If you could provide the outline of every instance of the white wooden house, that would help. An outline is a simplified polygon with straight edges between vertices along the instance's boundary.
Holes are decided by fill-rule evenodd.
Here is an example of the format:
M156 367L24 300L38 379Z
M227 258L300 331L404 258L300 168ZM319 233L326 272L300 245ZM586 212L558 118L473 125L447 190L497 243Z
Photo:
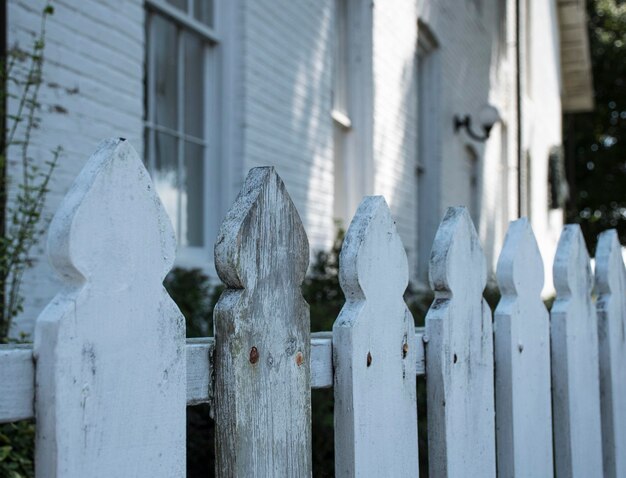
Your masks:
M550 161L558 170L558 149L561 144L561 113L593 107L583 0L301 0L55 0L55 11L47 26L41 125L33 140L33 152L44 161L52 148L61 145L65 150L53 181L47 210L52 213L99 141L104 137L126 136L144 157L179 239L178 265L204 268L213 275L213 245L218 226L251 167L272 164L284 180L308 233L311 250L329 248L336 231L335 218L347 224L364 194L382 194L386 197L408 255L412 282L423 284L434 234L447 206L468 205L493 270L509 220L522 215L529 216L549 273L562 223L560 204L550 199ZM16 327L30 333L36 317L60 286L43 255L43 244L35 254L39 259L25 277L26 309ZM38 31L44 0L7 0L8 44L28 45ZM485 142L474 140L465 129L455 130L454 118L471 115L472 130L482 136L479 117L487 103L496 107L500 118ZM551 275L546 274L546 287L551 288ZM10 163L9 175L17 173Z

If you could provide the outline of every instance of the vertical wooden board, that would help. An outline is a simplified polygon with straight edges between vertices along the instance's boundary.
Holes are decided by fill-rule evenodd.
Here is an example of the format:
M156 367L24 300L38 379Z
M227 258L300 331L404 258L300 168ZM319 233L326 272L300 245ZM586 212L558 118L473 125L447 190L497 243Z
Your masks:
M560 477L580 477L603 476L602 440L600 416L599 369L597 320L595 309L591 299L592 278L588 254L579 225L566 225L559 240L553 268L554 281L557 293L550 315L553 404L554 455L556 475Z
M615 230L609 230L600 234L596 251L596 290L598 294L597 304L600 366L601 414L602 424L604 473L607 478L626 477L626 274L619 241Z
M436 235L431 254L429 276L435 298L426 317L426 358L429 458L430 477L492 477L496 475L495 443L493 339L491 312L482 295L486 282L486 261L470 216L463 206L448 209Z
M71 478L124 476L143 477L181 477L185 475L185 415L186 399L185 334L183 317L162 286L164 277L174 261L175 241L172 227L142 162L127 141L116 139L103 142L89 160L63 201L50 226L48 249L50 260L63 279L65 286L38 318L35 330L34 352L36 363L36 417L37 421L36 468L38 476Z
M497 278L502 297L495 311L494 327L496 407L497 465L498 476L513 477L551 477L553 472L549 315L541 298L544 276L543 262L531 226L526 218L511 222L497 266Z
M272 167L251 169L236 201L223 222L215 248L215 261L218 274L227 287L216 306L214 314L215 339L216 445L216 470L218 476L257 477L282 476L311 476L310 336L309 310L300 289L308 264L308 242L300 218L281 180Z
M335 371L335 468L337 477L415 477L419 475L418 462L416 385L416 350L414 321L404 302L403 294L408 284L408 265L405 251L386 203L382 195L364 198L360 205L346 235L340 255L340 282L347 301L333 327L333 356Z

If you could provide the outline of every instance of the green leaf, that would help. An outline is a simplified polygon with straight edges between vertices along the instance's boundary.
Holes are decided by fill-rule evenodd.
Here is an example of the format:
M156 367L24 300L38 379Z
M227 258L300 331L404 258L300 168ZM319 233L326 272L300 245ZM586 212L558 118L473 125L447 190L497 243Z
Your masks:
M2 462L11 455L12 447L10 446L3 446L1 447L0 448L0 462Z

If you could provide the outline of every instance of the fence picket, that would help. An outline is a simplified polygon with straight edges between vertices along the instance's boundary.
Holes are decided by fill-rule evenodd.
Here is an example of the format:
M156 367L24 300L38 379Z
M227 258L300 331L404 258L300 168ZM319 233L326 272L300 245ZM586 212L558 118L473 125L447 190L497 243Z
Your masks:
M174 261L175 241L171 224L155 192L143 163L129 144L120 138L103 142L89 160L62 203L50 226L48 247L50 260L63 279L65 287L39 316L35 331L37 441L36 446L36 476L71 478L123 476L146 477L183 477L185 473L185 337L183 317L162 286L163 279Z
M626 273L616 230L609 230L600 234L596 251L596 289L598 293L597 307L600 362L600 378L604 471L606 477L613 478L626 476Z
M550 338L549 315L541 299L544 274L542 258L530 224L526 217L510 223L498 264L496 274L502 297L495 312L494 325L494 335L495 339L497 467L499 476L514 477L552 477L553 470L550 358Z
M461 206L448 209L436 235L431 255L429 277L436 297L426 317L426 337L428 341L426 349L429 449L429 467L431 476L442 477L492 477L496 474L495 451L494 385L493 344L491 312L482 294L486 283L486 261L475 230L467 210Z
M299 290L307 268L309 256L307 238L298 214L281 180L273 168L255 168L249 172L240 194L224 220L215 246L215 261L218 274L227 287L214 311L215 341L216 443L216 475L234 477L311 476L310 339L309 310Z
M333 327L333 355L335 371L335 468L337 477L414 477L419 475L418 464L416 384L416 350L414 321L403 299L403 294L408 284L408 264L406 254L387 205L382 196L371 196L362 201L347 232L340 255L340 282L347 301Z
M591 298L592 278L588 254L579 225L566 225L559 240L553 268L554 282L557 294L551 312L551 345L555 465L556 475L560 477L579 477L602 476L603 463L601 444L598 341L597 318Z

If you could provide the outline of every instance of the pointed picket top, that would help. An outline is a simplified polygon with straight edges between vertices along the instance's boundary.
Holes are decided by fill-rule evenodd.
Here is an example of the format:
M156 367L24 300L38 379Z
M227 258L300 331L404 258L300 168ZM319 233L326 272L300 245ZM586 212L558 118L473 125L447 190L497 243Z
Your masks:
M486 285L487 274L486 267L486 261L476 230L466 207L449 207L437 232L432 248L429 269L429 276L430 284L435 294L439 293L448 296L447 292L453 292L457 289L466 290L473 295L482 294ZM464 269L459 266L464 261L471 270ZM473 280L469 281L470 276Z
M183 317L162 286L162 280L174 261L175 241L171 223L155 191L144 165L128 142L122 139L104 141L89 160L69 191L51 224L48 244L50 260L61 276L66 286L39 316L35 327L37 447L36 467L52 477L108 476L114 468L119 475L144 477L182 477L185 473L185 334ZM150 447L145 446L145 438L150 436Z
M531 298L536 301L541 301L540 296L544 283L544 269L543 262L534 233L528 219L524 217L510 223L501 253L497 264L496 275L501 294L519 297L523 295Z
M557 291L556 299L551 310L551 355L553 396L554 450L555 471L557 476L603 476L602 438L600 417L599 368L597 317L591 297L592 279L589 257L579 225L566 225L562 233L557 248L553 268L554 283Z
M299 287L303 280L308 266L308 241L302 223L281 179L273 167L261 167L251 169L234 204L227 214L221 226L215 248L215 259L216 269L221 280L230 288L254 288L257 281L271 276L291 280ZM272 247L279 239L283 246L288 246L290 250L276 250ZM265 246L267 241L268 250L261 250L258 246ZM284 268L287 259L293 266ZM278 224L278 219L284 219L286 223ZM279 237L271 237L270 233L276 233ZM281 210L272 211L280 206ZM283 229L278 231L277 225Z
M600 378L604 471L606 477L626 477L626 399L626 340L626 275L621 248L616 231L612 229L600 234L596 250L596 263L595 274L598 297L597 303L600 364Z
M343 243L340 256L341 267L339 273L341 288L348 299L355 299L380 296L386 293L381 288L391 292L398 296L402 297L408 285L408 265L406 253L385 199L381 196L370 196L363 199L351 223ZM395 274L379 274L388 269L392 269Z
M74 182L50 224L48 239L48 255L53 266L66 281L74 282L86 280L108 282L109 286L118 287L120 278L141 275L134 279L153 279L161 282L174 263L176 242L172 225L159 198L155 191L148 173L139 157L128 141L120 138L102 141ZM154 253L153 249L158 250L159 254L144 263L147 254ZM126 192L111 198L114 190ZM146 244L144 237L151 240Z
M486 281L486 261L475 229L467 211L464 207L449 208L436 235L432 250L429 275L435 298L426 317L426 349L429 451L430 476L451 477L472 476L491 477L496 475L495 449L493 340L490 308L482 296Z
M308 242L299 216L282 181L272 167L251 169L245 181L242 190L223 222L215 247L215 263L218 274L227 287L214 310L216 402L215 406L217 437L216 469L219 476L311 476L310 336L309 311L300 289L308 264Z
M335 371L335 475L339 477L356 476L418 476L416 394L416 351L414 321L404 302L403 295L408 284L408 264L405 251L386 202L382 196L371 196L363 199L347 232L340 255L340 282L347 301L333 327L333 359Z
M598 294L609 294L614 293L618 295L624 291L624 272L625 272L621 246L615 229L611 229L601 233L598 237L598 242L595 255L596 263L595 269L596 287Z
M494 325L496 385L496 407L497 463L499 476L535 476L550 477L553 473L550 356L550 334L548 313L541 298L544 276L543 263L537 243L528 219L522 218L510 223L498 263L496 274L502 297L495 311Z
M593 287L593 277L592 275L589 256L580 227L574 224L564 226L558 245L553 266L554 283L557 294L557 298L565 299L571 296L584 297L590 295Z

